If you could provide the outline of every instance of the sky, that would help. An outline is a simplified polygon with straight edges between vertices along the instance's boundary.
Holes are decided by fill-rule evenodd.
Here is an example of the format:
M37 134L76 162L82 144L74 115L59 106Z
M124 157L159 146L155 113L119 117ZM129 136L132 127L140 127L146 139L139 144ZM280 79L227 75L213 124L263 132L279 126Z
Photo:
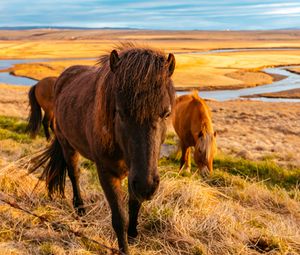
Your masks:
M206 1L198 0L173 0L169 1L163 0L141 1L117 0L24 0L0 0L0 27L31 26L41 26L50 27L57 26L97 28L107 27L118 28L157 29L186 30L254 30L292 28L300 28L300 0L269 0L265 1L253 0L231 0L227 1L215 0Z

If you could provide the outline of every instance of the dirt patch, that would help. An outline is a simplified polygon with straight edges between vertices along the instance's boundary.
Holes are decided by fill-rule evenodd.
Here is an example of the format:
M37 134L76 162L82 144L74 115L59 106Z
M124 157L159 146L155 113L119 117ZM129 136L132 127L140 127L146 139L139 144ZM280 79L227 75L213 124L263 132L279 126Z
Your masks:
M218 148L220 152L240 156L254 160L267 158L273 160L282 165L295 165L300 166L300 121L300 103L271 103L255 101L237 101L222 102L207 101L212 110L213 123L218 135L217 138Z

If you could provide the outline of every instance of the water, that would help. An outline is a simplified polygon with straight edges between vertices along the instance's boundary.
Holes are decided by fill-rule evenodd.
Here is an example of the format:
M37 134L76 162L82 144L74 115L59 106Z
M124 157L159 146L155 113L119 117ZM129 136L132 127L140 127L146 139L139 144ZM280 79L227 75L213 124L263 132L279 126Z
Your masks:
M81 60L92 60L96 58L58 58L56 59L14 59L0 60L0 70L4 70L9 68L16 64L29 63L36 63L40 62L57 61L76 60L80 59ZM15 76L8 73L10 72L0 72L0 83L4 83L9 84L21 86L31 86L37 83L37 80L25 77Z
M278 74L283 75L288 77L280 81L276 81L271 84L254 87L235 90L227 90L205 91L200 91L199 94L202 98L210 99L214 99L219 101L223 101L236 99L241 97L254 95L256 94L276 92L293 89L300 88L300 75L290 72L284 69L285 67L280 67L276 68L267 68L262 71L271 74ZM258 97L254 99L269 102L274 102L278 101L285 102L300 102L300 99L273 98ZM185 94L188 92L178 92L178 94ZM252 100L255 98L248 98Z
M24 77L19 77L12 75L9 74L9 72L0 72L0 83L4 83L24 86L22 85L30 86L36 83L37 82L36 80ZM16 64L27 63L32 62L36 62L41 61L41 59L37 60L19 59L12 60L11 59L7 60L0 60L0 70L2 70L7 69Z
M237 99L245 99L242 97L265 93L269 93L283 91L293 89L300 88L300 75L284 70L288 67L279 67L275 68L267 68L262 71L271 74L279 74L288 77L280 81L276 81L271 84L254 87L235 90L227 90L205 91L200 91L199 94L202 98L210 99L214 99L219 101L223 101ZM0 83L6 83L16 85L23 85L30 86L36 83L37 81L32 79L23 77L19 77L11 75L7 72L0 72ZM4 60L0 60L0 70L9 68L15 64L19 63L23 63L44 62L58 60L70 60L71 58L66 59L26 59ZM226 49L214 50L203 52L198 52L184 53L187 54L208 54L212 53L233 52L247 51L268 50L293 50L296 48L275 48L265 49L261 48L255 49L246 49ZM246 98L249 100L258 100L268 102L300 102L300 99L276 98L257 97L253 98ZM176 93L180 95L185 94L190 92L187 91L181 91ZM90 60L95 58L75 58L78 59Z

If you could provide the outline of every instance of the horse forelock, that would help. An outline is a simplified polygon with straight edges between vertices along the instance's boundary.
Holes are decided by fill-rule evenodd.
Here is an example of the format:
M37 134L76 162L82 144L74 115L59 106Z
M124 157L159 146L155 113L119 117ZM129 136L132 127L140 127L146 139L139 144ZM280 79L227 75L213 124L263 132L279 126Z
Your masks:
M203 128L202 133L203 131L203 136L197 139L201 139L201 142L197 142L196 146L198 147L198 152L200 153L200 157L202 160L206 160L208 162L211 158L211 153L215 153L216 149L216 141L214 135L214 133L209 131L207 128Z
M124 110L126 114L137 122L142 123L146 120L150 120L162 113L166 104L173 105L175 91L168 72L168 64L167 59L164 53L160 51L148 48L139 48L132 43L128 44L123 44L117 47L118 52L120 59L117 69L113 74L109 67L109 55L100 56L99 63L102 65L99 70L99 84L100 82L99 91L101 99L101 103L100 107L105 110L105 116L102 117L108 129L113 133L113 122L117 104Z

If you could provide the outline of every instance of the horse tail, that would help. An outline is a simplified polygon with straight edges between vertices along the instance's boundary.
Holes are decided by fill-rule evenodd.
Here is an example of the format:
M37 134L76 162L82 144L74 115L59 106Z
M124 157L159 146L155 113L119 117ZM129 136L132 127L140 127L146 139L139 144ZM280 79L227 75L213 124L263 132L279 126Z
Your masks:
M41 175L41 179L45 179L48 192L50 196L54 193L58 193L63 196L64 196L65 183L67 170L67 165L66 161L64 157L63 150L56 136L51 144L38 156L32 159L34 165L30 168L29 173L36 171L41 166L45 165L44 170Z
M30 112L28 120L28 124L26 130L30 133L32 137L35 137L37 134L40 128L42 121L42 113L41 108L36 99L35 93L36 85L35 85L33 86L32 86L28 93L30 109Z

